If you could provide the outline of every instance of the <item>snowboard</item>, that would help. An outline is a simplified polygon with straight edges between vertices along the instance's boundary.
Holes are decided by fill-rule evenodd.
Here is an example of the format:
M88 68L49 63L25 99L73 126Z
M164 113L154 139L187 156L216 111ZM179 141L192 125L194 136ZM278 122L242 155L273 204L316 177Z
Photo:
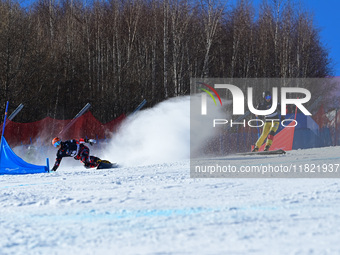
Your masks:
M109 161L105 160L101 160L97 167L97 169L104 169L117 168L118 166L118 164L116 163L112 163Z
M279 155L286 154L286 151L285 151L281 149L277 149L279 150L267 151L263 151L253 152L237 153L237 155Z

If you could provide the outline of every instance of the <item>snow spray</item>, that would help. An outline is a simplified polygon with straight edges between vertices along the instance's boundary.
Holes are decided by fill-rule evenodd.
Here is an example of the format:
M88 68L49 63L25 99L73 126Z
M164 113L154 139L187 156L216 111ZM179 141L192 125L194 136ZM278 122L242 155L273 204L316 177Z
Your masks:
M105 158L123 165L127 166L151 164L164 163L186 159L190 158L190 99L187 95L186 97L180 97L167 100L149 109L141 111L132 116L127 118L122 124L118 131L114 134L107 147L101 153Z

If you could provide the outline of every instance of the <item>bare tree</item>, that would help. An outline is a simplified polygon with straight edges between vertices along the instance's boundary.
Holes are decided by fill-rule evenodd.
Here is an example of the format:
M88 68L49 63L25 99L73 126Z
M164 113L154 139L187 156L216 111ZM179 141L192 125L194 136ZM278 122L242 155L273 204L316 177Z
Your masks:
M93 1L86 4L79 0L36 0L31 6L24 8L11 0L0 0L0 94L4 100L10 99L15 106L23 101L27 105L20 116L22 121L33 121L46 116L57 118L73 118L79 108L88 102L92 103L92 111L99 120L107 122L123 113L131 112L145 97L151 106L167 98L190 93L190 77L324 77L331 74L331 62L327 50L320 40L319 31L315 26L312 15L289 0L264 0L257 16L251 0L239 0L235 6L227 6L227 2L216 0L189 1L185 0L126 0Z
M202 73L202 77L208 77L209 73L208 69L210 64L209 60L210 56L210 50L214 41L218 35L216 35L217 28L222 18L222 17L226 3L222 4L223 3L218 1L212 0L201 0L202 16L204 30L205 48L205 53L203 63Z

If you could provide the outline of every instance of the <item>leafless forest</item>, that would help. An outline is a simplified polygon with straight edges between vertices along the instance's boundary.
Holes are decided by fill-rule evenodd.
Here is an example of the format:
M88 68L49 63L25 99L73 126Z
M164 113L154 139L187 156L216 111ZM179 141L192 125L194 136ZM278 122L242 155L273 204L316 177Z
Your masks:
M190 77L324 77L332 74L332 63L327 49L320 40L319 31L313 22L313 16L296 2L285 0L267 0L255 8L250 1L240 1L232 6L229 1L207 0L103 0L89 2L76 0L38 0L29 6L12 0L0 0L0 110L3 117L5 101L10 100L10 112L21 103L25 104L24 110L16 117L14 121L29 122L41 119L47 116L60 119L71 119L89 101L92 105L92 112L96 118L105 123L124 113L129 113L145 98L151 106L167 98L190 93Z

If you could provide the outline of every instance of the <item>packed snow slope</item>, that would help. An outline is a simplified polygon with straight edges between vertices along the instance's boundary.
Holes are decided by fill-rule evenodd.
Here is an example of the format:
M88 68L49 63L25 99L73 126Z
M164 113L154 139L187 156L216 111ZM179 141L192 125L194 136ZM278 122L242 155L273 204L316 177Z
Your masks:
M147 134L147 128L138 122L139 128L131 129L131 133L146 130L137 136L139 140L130 136L114 141L121 144L114 153L106 155L107 159L115 160L121 163L120 168L108 170L88 170L79 165L68 165L73 159L64 159L57 172L41 174L9 176L5 175L0 176L0 254L180 254L339 254L340 220L340 179L288 179L226 179L214 178L196 179L190 178L190 164L186 154L181 150L189 148L179 148L178 156L160 155L176 151L171 146L184 146L189 141L182 136L183 127L170 134L166 142L169 146L157 140L151 141L160 146L158 150L148 151L148 143L143 139L152 139L151 134L156 134L157 130ZM340 147L292 151L282 156L263 156L274 162L320 159L320 164L324 158L329 163L340 164ZM253 164L256 159L239 155L238 164ZM154 116L166 114L167 107L160 105ZM185 101L167 102L173 107L186 105ZM227 156L224 161L231 157L234 163L237 156ZM131 153L132 162L123 152ZM152 111L140 114L150 116ZM114 148L113 140L108 146ZM158 133L160 140L162 135L168 133ZM132 122L137 120L141 116L137 116ZM173 137L177 131L179 137ZM129 151L129 146L136 146ZM124 159L120 162L118 155Z

